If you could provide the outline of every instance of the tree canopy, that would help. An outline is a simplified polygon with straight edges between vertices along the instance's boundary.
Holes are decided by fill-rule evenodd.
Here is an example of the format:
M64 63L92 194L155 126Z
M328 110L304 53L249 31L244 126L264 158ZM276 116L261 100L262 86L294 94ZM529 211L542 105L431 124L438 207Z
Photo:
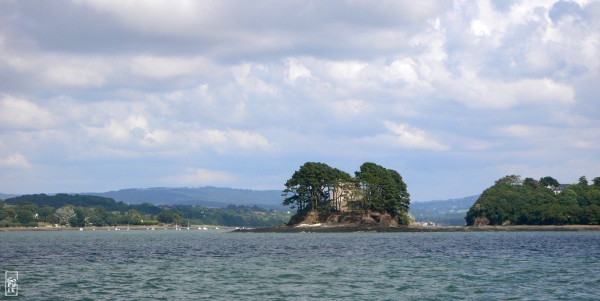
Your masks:
M284 195L291 195L283 200L283 204L287 206L291 205L295 207L299 210L307 210L316 211L320 209L327 210L331 208L331 195L336 186L341 183L353 180L350 175L338 169L330 167L327 164L315 162L307 162L299 168L285 184Z
M388 213L395 215L401 211L408 212L410 201L407 187L399 173L395 170L387 169L374 163L368 162L360 166L360 171L355 172L356 179L363 192L363 197L360 202L362 208L375 211Z
M37 227L38 223L68 225L75 227L97 226L136 225L152 225L160 223L177 223L182 224L186 222L201 224L232 226L271 226L281 224L289 219L289 214L284 212L278 212L257 207L231 205L226 208L207 208L200 206L183 205L163 206L156 206L150 202L136 205L128 205L110 199L84 195L70 195L62 194L51 196L43 194L36 195L25 195L0 202L0 227Z
M385 168L374 163L367 162L362 165L353 178L347 173L319 162L307 162L294 172L290 179L286 181L283 193L285 197L283 204L298 209L299 213L311 211L317 211L323 213L338 212L342 211L342 204L345 200L345 206L356 210L367 212L372 211L386 213L395 216L402 212L408 212L410 201L410 196L401 176L397 171Z
M548 176L540 178L539 182L545 187L547 187L552 186L557 187L560 185L558 181L552 177Z
M580 178L578 184L570 185L559 194L546 187L558 186L557 181L550 177L544 177L538 182L528 177L518 185L520 177L512 175L499 179L494 186L486 189L467 213L466 218L467 225L487 224L492 225L512 224L521 225L539 225L552 224L556 225L573 224L600 224L600 185L588 186L584 176Z

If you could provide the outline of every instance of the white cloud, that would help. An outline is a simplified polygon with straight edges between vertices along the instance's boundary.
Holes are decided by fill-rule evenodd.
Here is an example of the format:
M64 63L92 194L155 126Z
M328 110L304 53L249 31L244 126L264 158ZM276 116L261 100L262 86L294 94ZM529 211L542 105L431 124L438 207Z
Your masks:
M287 74L288 72L288 79L292 82L293 82L297 79L302 78L311 78L311 74L310 70L300 63L295 59L288 59L287 61L288 69Z
M181 184L197 186L208 185L230 185L236 178L234 175L224 171L207 169L203 168L187 168L183 174L167 177L165 180L175 185L183 185Z
M70 55L62 53L56 53L40 52L35 49L28 49L24 51L9 48L5 45L0 45L0 71L3 70L4 65L16 75L25 75L31 82L26 83L30 86L38 87L42 86L51 87L72 87L77 88L100 87L104 85L108 79L107 78L113 71L115 58L98 56Z
M513 124L511 125L504 126L499 129L500 133L507 135L511 137L520 138L524 138L541 137L545 133L549 133L554 132L547 128L540 127L520 124Z
M137 56L132 59L131 68L134 74L144 77L163 79L179 76L190 75L200 72L203 68L206 69L206 65L210 65L207 61L199 57L186 58L176 57L166 57L146 55Z
M600 148L600 129L594 128L572 128L556 126L545 126L525 124L511 124L499 127L495 131L502 136L519 139L523 143L539 145L546 145L545 149L552 149L556 150L561 149L593 149ZM521 143L514 141L510 141L513 145L517 145Z
M491 29L483 21L479 20L473 20L471 23L471 30L474 35L479 36L490 36L491 34Z
M0 157L0 167L5 167L23 169L27 169L32 167L32 165L30 164L25 156L19 153L15 153L13 154L8 156L4 158Z
M361 72L368 65L364 63L359 61L343 61L339 62L335 61L331 61L327 63L327 67L329 75L334 79L340 81L353 81L357 80Z
M8 95L0 95L0 127L6 129L39 130L47 129L55 125L54 119L51 113L32 102L25 99L15 97Z
M239 151L239 149L248 150L254 150L268 151L272 150L274 146L267 138L260 134L248 131L234 130L205 129L191 134L191 135L195 141L200 141L202 145L208 146L222 153Z
M413 127L402 123L400 124L389 121L385 121L384 124L385 128L392 133L396 143L403 147L409 148L430 150L437 151L449 150L449 146L440 143L431 137L428 133L421 129Z
M532 103L546 107L560 105L570 105L575 103L575 92L573 88L566 84L559 83L549 78L539 79L525 79L509 82L485 79L478 76L471 72L465 71L463 78L450 80L443 85L445 95L440 95L440 97L445 97L450 96L469 107L474 108L499 109L508 109L520 104L525 104Z
M419 76L415 70L416 64L413 60L409 58L399 60L395 60L387 69L387 74L389 80L394 81L402 80L410 84L414 83L419 80Z
M363 100L357 99L348 99L350 100L337 101L330 103L329 106L331 107L335 117L342 119L350 119L355 117L361 114L366 115L370 114L370 109L371 111L373 106Z
M268 68L261 64L256 64L244 63L244 64L232 67L231 71L238 85L246 92L261 94L277 95L279 91L278 87L275 86L268 83L259 76L261 75L265 76L269 72Z
M104 75L106 67L102 64L91 62L87 60L77 60L75 61L69 61L65 63L56 61L52 62L46 66L42 73L44 78L48 83L62 86L83 87L99 87L103 85L106 80Z
M153 129L148 125L148 121L145 116L139 115L129 115L126 119L121 121L113 119L110 119L101 126L84 126L85 129L88 135L101 143L103 141L111 144L116 143L132 143L137 146L148 147L153 147L166 144L170 140L170 136L168 130L157 129ZM121 146L125 148L129 147L125 145Z

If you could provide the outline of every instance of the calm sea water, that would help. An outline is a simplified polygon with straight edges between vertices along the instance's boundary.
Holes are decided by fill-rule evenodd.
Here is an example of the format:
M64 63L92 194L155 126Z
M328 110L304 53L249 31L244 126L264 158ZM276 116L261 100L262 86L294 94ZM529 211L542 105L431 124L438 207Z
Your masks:
M600 232L570 233L546 232L526 233L422 233L238 234L194 230L186 231L158 231L106 231L0 232L0 269L19 272L19 297L2 297L8 300L237 300L430 300L469 299L494 300L600 300Z

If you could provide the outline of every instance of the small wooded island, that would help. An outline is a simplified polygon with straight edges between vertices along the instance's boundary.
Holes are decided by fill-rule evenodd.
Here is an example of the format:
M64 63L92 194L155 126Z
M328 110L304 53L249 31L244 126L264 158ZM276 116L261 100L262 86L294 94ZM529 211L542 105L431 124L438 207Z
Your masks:
M291 205L297 212L289 221L288 226L308 226L322 223L338 225L351 224L373 224L385 226L391 226L406 225L410 222L408 214L410 198L406 185L398 172L369 162L362 164L354 177L347 173L323 163L313 162L307 162L299 168L285 184L283 205Z

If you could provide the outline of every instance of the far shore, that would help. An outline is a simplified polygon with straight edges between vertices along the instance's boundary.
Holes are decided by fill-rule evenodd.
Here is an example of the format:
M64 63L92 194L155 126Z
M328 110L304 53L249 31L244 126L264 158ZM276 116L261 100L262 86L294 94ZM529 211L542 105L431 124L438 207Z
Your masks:
M61 226L59 227L4 227L0 228L0 232L5 231L80 231L80 227ZM82 227L83 231L118 231L137 230L148 230L152 228L152 226L138 225L124 225L122 226L116 226L107 227L109 226L99 227ZM221 226L207 225L196 225L194 226L190 225L190 230L198 230L198 227L204 227L208 229L213 229L217 228L222 229L232 229L232 227ZM175 225L161 225L159 226L154 226L155 230L175 230ZM181 230L187 230L186 227L180 227Z
M544 232L553 232L567 231L571 232L582 231L600 231L600 225L515 225L493 226L398 226L363 225L357 224L347 224L343 225L337 224L318 224L316 225L290 226L283 225L270 227L245 228L218 226L212 226L204 225L199 227L210 229L218 228L224 230L231 230L230 233L341 233L364 232ZM79 231L80 227L12 227L0 228L0 232L5 231ZM137 226L97 227L84 227L82 231L114 231L118 228L120 231L133 230L149 230L152 226ZM174 230L174 226L166 225L164 226L154 226L155 230ZM199 226L190 226L190 230L197 230ZM184 226L181 230L187 230Z
M430 227L420 226L399 226L391 227L372 225L353 225L324 225L318 226L312 225L299 227L297 226L285 226L269 227L249 229L237 229L232 232L237 233L330 233L365 232L509 232L568 231L600 231L600 225L523 225L501 226L434 226Z

